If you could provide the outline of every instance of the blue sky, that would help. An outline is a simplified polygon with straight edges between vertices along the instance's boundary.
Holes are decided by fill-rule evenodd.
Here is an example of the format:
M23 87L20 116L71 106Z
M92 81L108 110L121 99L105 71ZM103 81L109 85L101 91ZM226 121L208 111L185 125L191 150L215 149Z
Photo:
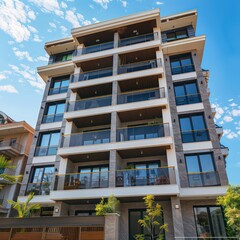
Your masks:
M68 36L72 27L76 27L151 9L160 8L161 16L169 15L193 9L198 9L197 35L206 34L207 38L203 60L202 68L209 69L211 73L209 83L211 94L211 102L217 111L215 122L224 127L224 135L221 142L230 148L230 153L227 159L227 167L230 183L240 185L240 75L238 70L240 66L240 50L239 46L240 28L240 0L163 0L159 1L153 0L40 0L0 0L0 51L1 55L0 66L0 109L17 121L24 120L35 127L44 88L44 84L36 72L36 68L47 64L48 58L44 50L44 42L53 40Z

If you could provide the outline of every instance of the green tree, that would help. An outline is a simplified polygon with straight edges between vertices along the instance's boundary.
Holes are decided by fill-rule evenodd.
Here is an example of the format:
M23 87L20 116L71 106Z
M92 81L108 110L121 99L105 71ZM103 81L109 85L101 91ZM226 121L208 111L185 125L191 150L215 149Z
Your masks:
M1 155L0 156L0 178L10 183L11 184L15 184L21 182L22 176L20 175L16 176L5 173L5 169L14 169L17 167L12 165L12 161L11 160L7 160L5 156ZM4 186L5 185L0 185L0 191Z
M229 186L228 188L225 196L219 196L217 199L217 204L222 206L223 207L227 225L227 232L228 236L239 237L240 237L240 185L238 186Z
M39 204L30 204L30 202L33 198L34 197L34 193L30 193L27 197L26 202L22 203L21 203L18 201L7 200L9 204L11 204L14 209L17 210L18 214L18 218L23 218L30 217L31 211L40 209L41 207L41 205Z
M99 216L104 216L108 213L115 213L117 212L117 208L119 204L119 200L117 200L117 198L112 195L108 198L107 202L104 201L104 198L102 198L99 204L96 204L95 211L96 211L96 215Z
M146 209L146 213L143 218L143 219L138 220L139 225L144 228L149 235L151 240L160 240L164 239L164 231L168 231L168 225L166 224L162 224L161 219L161 218L163 211L161 205L157 203L155 203L154 195L148 195L143 198L145 203ZM144 234L136 234L135 238L137 239L135 240L144 240L145 238ZM158 229L159 229L157 236L156 236L154 232Z

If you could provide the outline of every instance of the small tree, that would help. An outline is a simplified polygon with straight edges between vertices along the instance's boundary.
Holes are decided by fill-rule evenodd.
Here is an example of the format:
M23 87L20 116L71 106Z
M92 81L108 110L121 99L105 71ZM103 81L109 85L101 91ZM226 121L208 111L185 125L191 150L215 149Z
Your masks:
M159 219L162 215L163 211L161 205L157 203L155 203L154 196L155 195L148 195L143 198L145 202L146 209L146 213L143 218L143 219L138 220L138 223L149 233L150 237L151 240L160 240L164 239L164 231L168 231L168 225L166 224L162 224L160 219ZM136 234L136 237L135 235L136 240L144 240L145 238L144 234ZM159 232L156 237L154 230L155 228L159 229Z
M104 198L102 198L99 204L96 204L95 211L96 211L96 215L99 216L104 216L108 213L115 213L118 211L116 210L118 205L119 205L119 200L117 200L117 198L112 195L108 198L107 202L104 201Z
M34 197L34 193L30 193L27 198L27 199L25 203L21 203L18 201L7 200L9 204L11 204L13 208L17 210L18 214L18 218L25 218L30 216L32 210L37 210L41 208L41 205L39 204L30 204L30 202L33 198Z
M228 236L239 237L240 237L240 185L238 186L229 186L228 188L225 196L219 196L217 199L217 204L222 206L224 210L227 226L227 232Z
M6 173L5 174L5 169L14 169L17 167L12 165L12 161L11 160L7 160L5 156L1 155L0 156L0 178L10 183L11 184L15 184L20 182L22 178L23 177L19 175L19 176L10 175ZM0 191L4 186L5 185L0 185Z

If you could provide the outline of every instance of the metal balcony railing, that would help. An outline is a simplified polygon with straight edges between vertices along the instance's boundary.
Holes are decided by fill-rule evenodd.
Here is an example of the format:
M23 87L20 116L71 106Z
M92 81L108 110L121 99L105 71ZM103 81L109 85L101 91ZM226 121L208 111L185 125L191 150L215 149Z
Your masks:
M149 125L130 127L125 128L117 129L117 140L118 142L136 140L149 139L154 138L158 138L168 136L170 135L169 124L167 123L163 124Z
M12 142L11 140L4 140L0 142L0 148L7 147L12 147L14 149L19 151L20 152L22 148L22 145L16 142Z
M182 141L183 143L192 142L207 141L211 138L209 138L209 134L208 129L201 129L203 130L198 129L200 130L195 130L185 131L181 132L182 137Z
M109 185L109 171L99 171L101 172L96 172L76 173L71 173L63 175L58 175L56 176L54 190L63 190L82 189L103 188L107 188Z
M190 188L191 187L198 187L213 186L220 185L220 181L218 173L219 172L213 171L209 172L206 172L188 173L188 179Z
M119 41L119 47L120 47L136 44L145 42L155 40L153 39L157 39L158 36L157 33L153 34L155 33L152 33L148 34L140 35L133 37L121 39Z
M78 133L74 133L70 135L66 135L62 137L61 147L68 147L81 146L98 144L109 143L110 141L110 129L106 129L106 130L95 131Z
M123 187L138 186L157 185L161 185L176 184L175 170L174 167L162 167L158 168L137 169L120 170L116 171L116 187Z
M35 156L45 156L56 155L58 147L59 146L43 146L39 147L36 147L35 154Z
M26 188L25 195L26 197L29 193L33 192L36 195L49 195L51 190L51 184L53 183L49 182L31 182L29 183L28 183Z
M121 64L118 68L118 74L128 73L138 71L144 70L151 69L159 67L163 66L162 65L161 59L152 59L154 60L150 60L138 62L122 65Z
M46 115L43 116L42 124L43 123L50 123L62 121L63 117L63 113L58 114Z
M71 102L69 102L67 111L69 112L74 111L83 110L93 108L97 108L106 106L110 106L112 103L112 96L103 96L99 97L86 99L82 99L77 101Z
M165 88L156 88L154 89L150 89L138 91L125 93L119 94L118 97L117 103L119 104L130 103L134 102L150 100L160 98L164 98L165 96Z
M66 93L68 90L68 86L64 87L56 88L50 88L49 93L49 95L59 94L62 93Z
M194 65L192 63L191 65L179 66L175 67L171 67L172 75L178 74L191 72L195 71Z
M201 95L198 93L194 94L192 94L181 96L177 96L176 99L176 105L179 106L179 105L192 104L201 102Z

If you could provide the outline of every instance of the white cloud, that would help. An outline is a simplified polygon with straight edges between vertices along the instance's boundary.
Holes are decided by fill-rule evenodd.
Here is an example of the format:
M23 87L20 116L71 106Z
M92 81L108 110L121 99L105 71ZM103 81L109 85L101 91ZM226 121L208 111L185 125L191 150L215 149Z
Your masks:
M42 41L37 34L34 34L34 36L33 41L38 42L42 42Z
M4 74L0 73L0 80L6 79L6 76Z
M93 19L92 17L92 21L95 23L98 23L99 22L95 17Z
M39 31L37 29L31 26L28 26L28 29L33 33L37 33Z
M155 5L161 5L165 3L158 1L154 2L157 4Z
M123 0L121 0L122 5L123 7L127 7L128 2Z
M83 23L83 25L90 25L91 23L92 22L88 20L84 20Z
M68 7L66 3L62 1L61 3L61 7L65 9Z
M69 11L66 11L66 14L65 19L72 24L73 28L76 28L80 26L80 23L79 23L77 15L71 10L67 10Z
M218 105L220 104L213 104L210 106L216 109L216 113L215 118L216 119L222 118L221 117L224 113L224 112L223 108Z
M223 120L226 122L232 122L233 120L234 119L230 116L224 116Z
M232 98L227 101L230 102L231 102L235 99Z
M49 24L52 28L56 28L57 27L55 23L51 22L49 22Z
M0 29L1 29L7 34L11 36L14 40L18 42L27 41L29 40L31 34L29 30L25 24L30 21L33 20L33 12L31 11L29 7L19 0L1 0L0 5Z
M20 51L15 47L13 47L13 51L14 53L18 58L19 59L21 60L26 59L31 62L33 62L33 58L30 56L29 52L25 51Z
M228 106L234 107L238 105L236 103L232 103Z
M37 19L36 18L35 12L31 10L27 13L29 18L33 20Z
M93 0L94 2L101 5L103 7L101 8L107 9L108 8L108 4L113 0Z
M1 86L0 87L0 91L2 91L10 93L18 93L18 92L14 86L10 85L3 85Z
M67 30L68 29L64 26L60 26L60 27L62 34L66 34Z
M35 61L43 61L48 62L49 58L46 56L38 56Z
M230 139L237 138L238 138L238 135L231 130L229 129L223 129L223 135L227 137L226 138Z
M231 112L234 117L236 117L240 116L240 108L239 110L235 109L233 109L232 112Z

